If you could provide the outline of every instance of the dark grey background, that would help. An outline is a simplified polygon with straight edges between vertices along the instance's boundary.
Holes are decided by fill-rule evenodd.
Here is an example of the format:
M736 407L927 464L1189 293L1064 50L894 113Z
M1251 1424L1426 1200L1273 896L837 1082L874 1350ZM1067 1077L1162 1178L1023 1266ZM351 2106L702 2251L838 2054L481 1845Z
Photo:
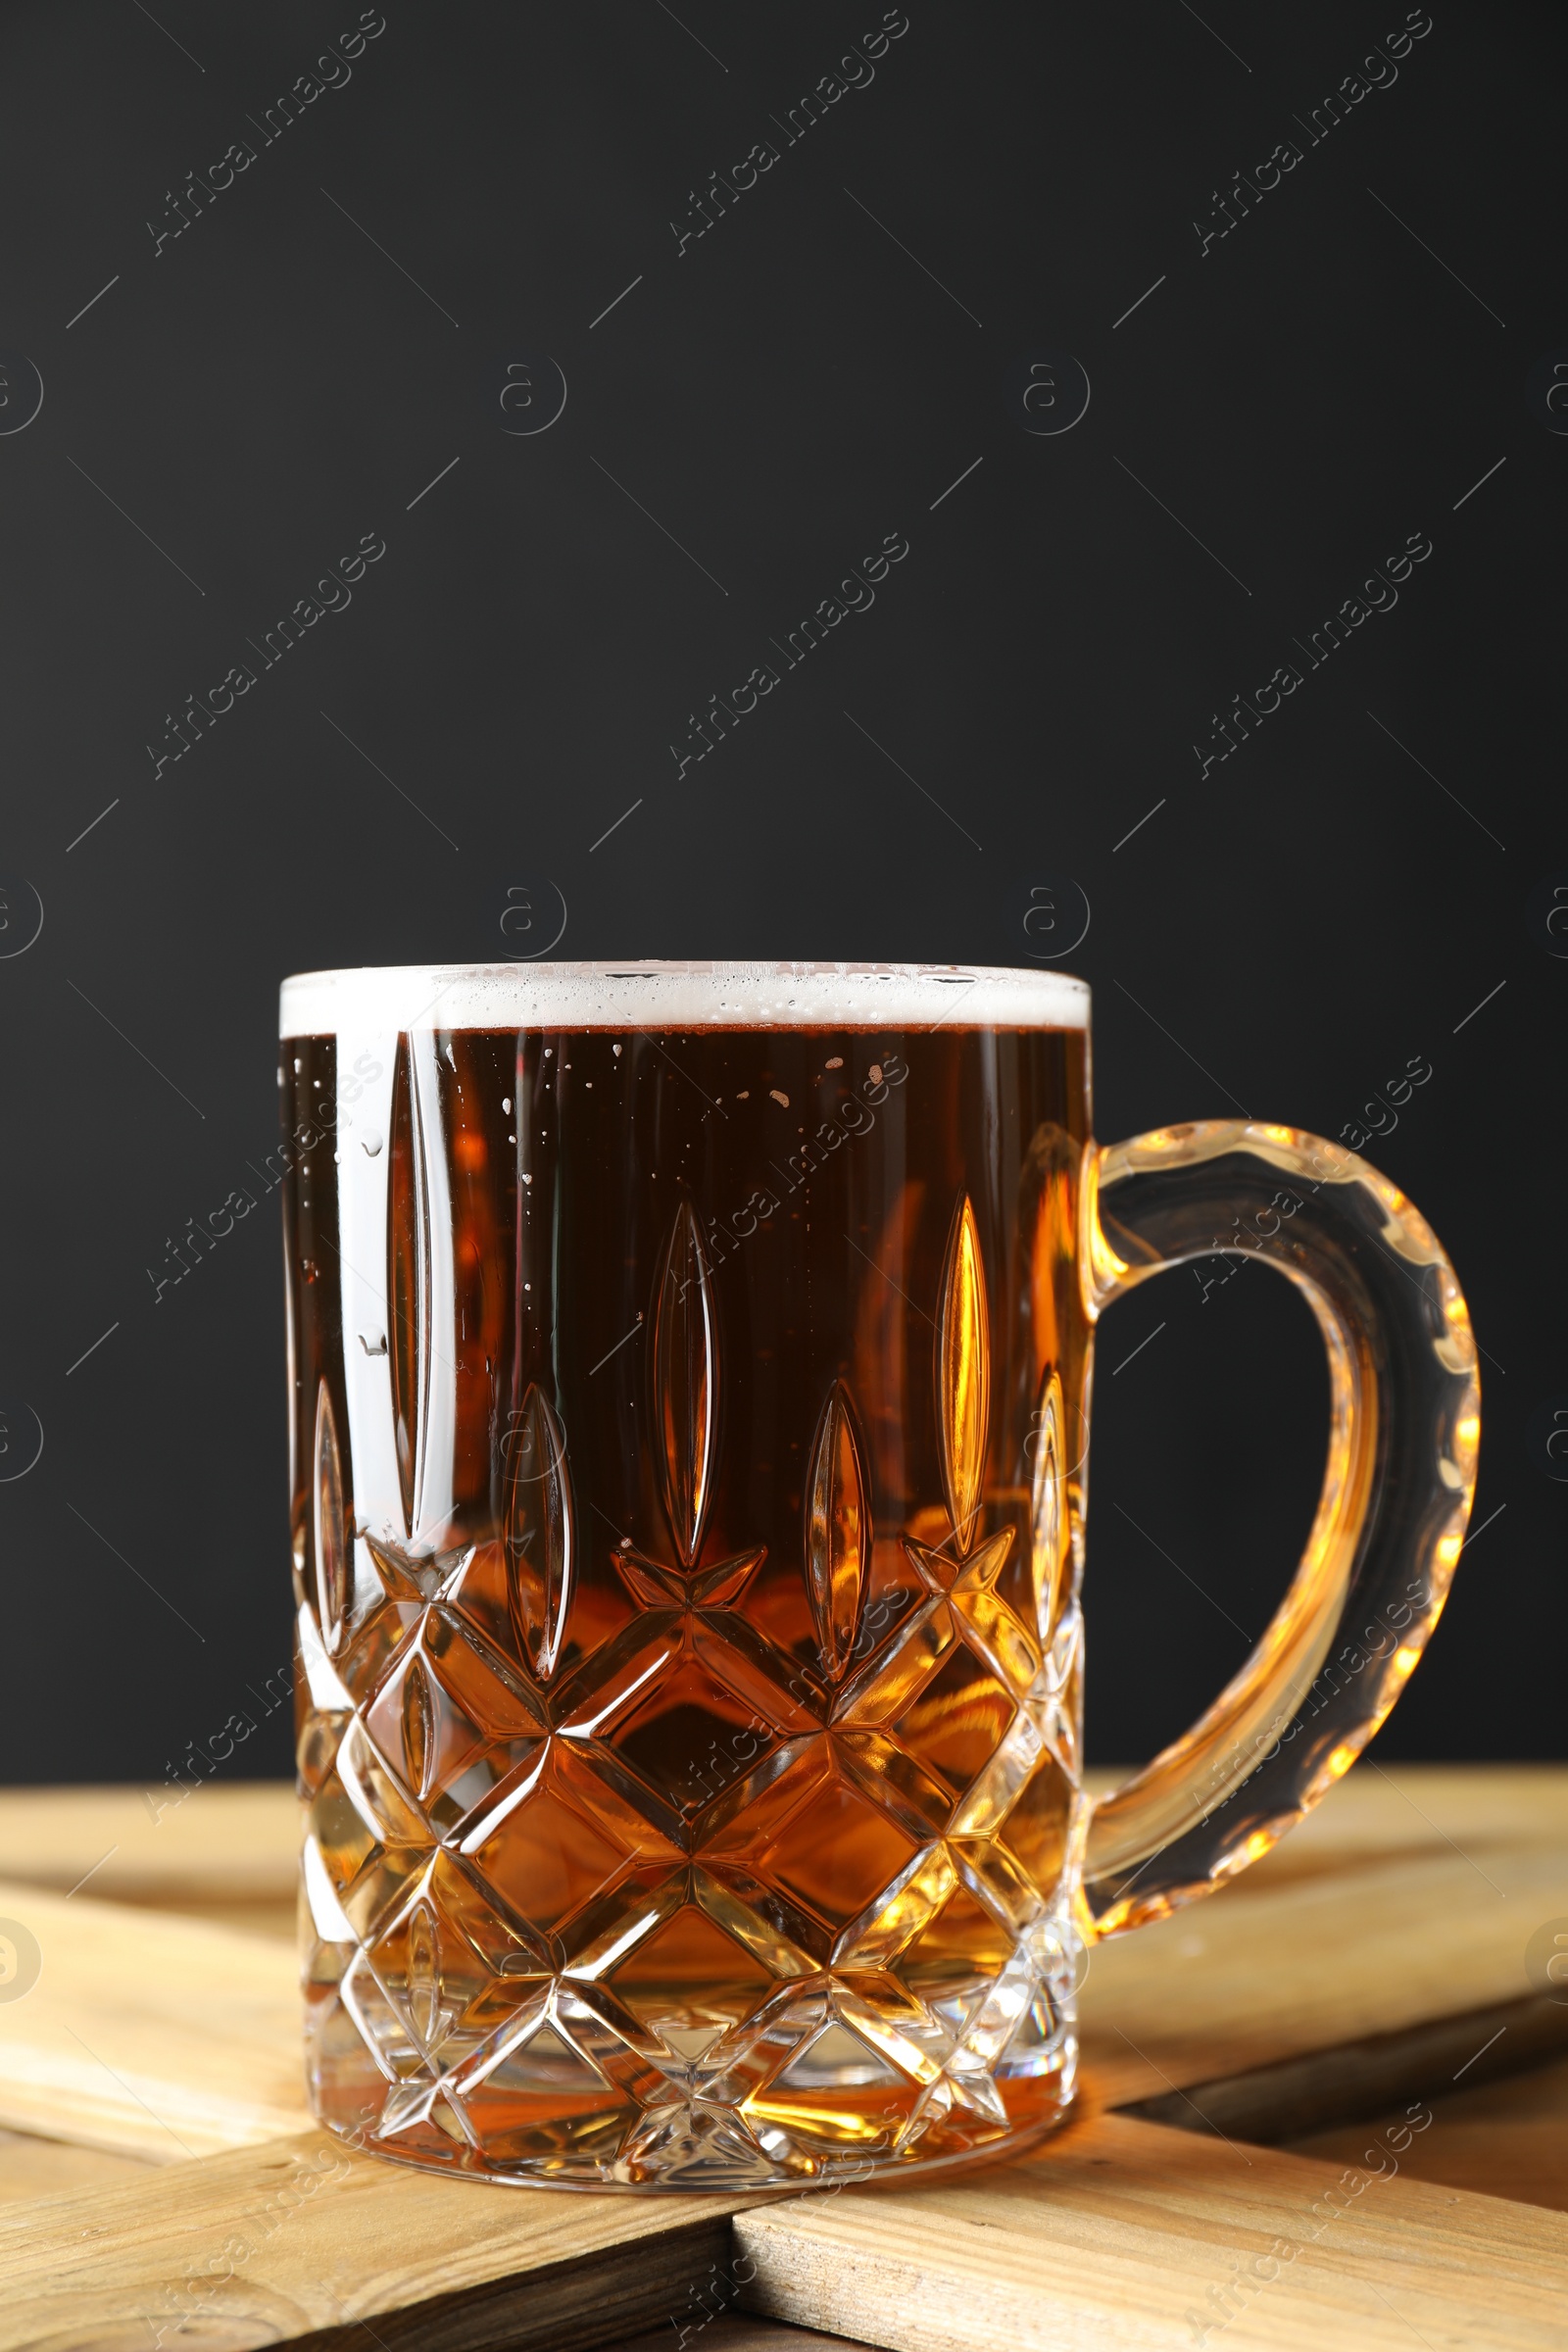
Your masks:
M1531 367L1568 345L1555 213L1568 32L1559 8L1436 0L1431 32L1317 145L1300 122L1405 16L1402 6L985 7L917 0L874 74L791 146L777 124L883 12L844 6L386 7L385 31L270 145L256 126L357 9L10 2L0 19L0 147L8 173L0 340L41 371L43 409L0 446L7 705L2 869L40 895L43 932L0 970L6 1139L0 1389L41 1419L42 1458L0 1492L6 1595L4 1777L162 1781L284 1663L288 1640L280 1251L272 1201L155 1306L167 1238L218 1204L272 1141L275 987L294 968L500 955L509 889L565 895L564 955L837 956L1026 962L1029 889L1071 877L1093 907L1071 966L1095 984L1099 1133L1246 1108L1335 1136L1412 1055L1434 1072L1371 1153L1427 1212L1461 1270L1482 1344L1487 1426L1472 1562L1384 1744L1399 1755L1543 1755L1560 1747L1567 1496L1526 1446L1531 1414L1568 1388L1562 1223L1564 963L1530 929L1530 893L1568 862L1560 785L1558 565L1568 447L1527 404ZM1181 1729L1235 1666L1283 1588L1309 1518L1322 1450L1324 1379L1306 1309L1255 1268L1209 1292L1191 1268L1151 1285L1104 1329L1090 1589L1094 1754L1141 1759ZM678 781L669 744L892 531L910 554L739 732ZM1433 556L1234 757L1201 778L1193 746L1416 532ZM153 773L168 725L368 531L387 554L184 758ZM1008 368L1049 351L1077 358L1093 397L1069 434L1026 434L1004 401ZM565 375L566 410L544 434L504 431L503 369L547 353ZM704 238L676 248L697 191L769 137L780 161ZM1294 137L1302 163L1204 254L1218 191ZM243 137L257 161L175 239L172 197ZM287 1769L276 1710L226 1770Z

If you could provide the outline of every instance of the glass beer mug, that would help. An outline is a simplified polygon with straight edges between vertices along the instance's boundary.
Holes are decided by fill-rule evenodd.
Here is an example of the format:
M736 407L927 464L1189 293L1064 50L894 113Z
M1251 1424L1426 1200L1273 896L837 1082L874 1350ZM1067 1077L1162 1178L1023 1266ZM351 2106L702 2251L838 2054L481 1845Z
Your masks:
M363 970L292 978L282 989L281 1058L308 2070L321 2123L394 2160L526 2184L742 2191L999 2157L1040 2134L1071 2102L1083 1950L1211 1889L1266 1851L1345 1773L1401 1690L1439 1614L1465 1531L1479 1442L1477 1360L1463 1296L1433 1234L1399 1191L1348 1151L1280 1125L1200 1121L1102 1149L1091 1139L1087 988L1055 973L908 966L650 963ZM1312 1305L1328 1353L1332 1410L1323 1493L1295 1581L1248 1662L1183 1739L1098 1802L1082 1788L1083 1576L1093 1343L1100 1314L1150 1273L1216 1250L1249 1251L1293 1279Z

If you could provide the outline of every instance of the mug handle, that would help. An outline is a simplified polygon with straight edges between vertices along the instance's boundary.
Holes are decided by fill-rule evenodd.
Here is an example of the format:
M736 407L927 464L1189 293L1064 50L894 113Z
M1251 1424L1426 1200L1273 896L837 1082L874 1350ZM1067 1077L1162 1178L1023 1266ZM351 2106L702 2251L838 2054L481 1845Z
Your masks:
M1254 1256L1284 1272L1309 1300L1327 1348L1331 1396L1328 1460L1313 1526L1286 1598L1241 1670L1191 1730L1091 1810L1083 1859L1084 1930L1098 1937L1139 1926L1211 1890L1266 1852L1342 1778L1394 1704L1438 1619L1462 1546L1474 1487L1479 1438L1479 1385L1469 1312L1450 1264L1423 1218L1393 1184L1345 1148L1285 1126L1214 1120L1164 1128L1108 1148L1088 1147L1081 1200L1080 1265L1089 1322L1154 1272L1218 1252Z

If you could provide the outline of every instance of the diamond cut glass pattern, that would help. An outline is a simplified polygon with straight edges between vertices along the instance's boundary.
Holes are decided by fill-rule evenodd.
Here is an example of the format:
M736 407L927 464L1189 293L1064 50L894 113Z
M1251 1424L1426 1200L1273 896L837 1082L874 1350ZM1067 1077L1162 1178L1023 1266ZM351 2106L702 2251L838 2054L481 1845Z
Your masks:
M967 1184L902 1183L893 1219L875 1202L876 1155L810 1172L809 1211L853 1212L881 1256L862 1294L853 1251L812 1396L796 1331L761 1327L750 1271L670 1154L657 1157L662 1220L626 1219L625 1266L588 1286L620 1315L621 1348L574 1348L565 1280L600 1264L572 1224L570 1114L617 1085L651 1121L701 1131L662 1055L608 1054L604 1039L427 1033L380 1041L388 1151L352 1169L356 1251L386 1268L384 1293L354 1318L386 1332L385 1355L354 1370L349 1427L332 1364L317 1365L301 1641L312 1703L300 1754L311 1796L305 1870L313 2094L325 2121L420 2165L583 2184L738 2185L826 2178L868 2155L918 2163L1007 2142L1054 2115L1072 2076L1071 2022L1023 1931L1053 1919L1053 1950L1071 1946L1056 1884L1076 1787L1047 1723L1072 1702L1041 1651L1072 1577L1058 1444L1035 1449L1027 1496L992 1449L993 1343L982 1227ZM763 1428L784 1357L806 1409L795 1427ZM1035 1107L1082 1126L1081 1100L1038 1072ZM296 1085L333 1082L332 1047L306 1041ZM822 1280L797 1213L791 1236L803 1284ZM1004 1571L1027 1560L1032 1612L1019 1616ZM1054 2062L1031 2072L1009 2059L1024 2032ZM1052 1360L1055 1396L1083 1367ZM786 1241L783 1209L754 1249ZM1016 1278L1027 1234L1004 1243Z
M545 1393L531 1383L512 1434L511 1457L506 1470L506 1502L503 1531L511 1616L519 1646L537 1678L547 1681L555 1668L569 1603L574 1541L574 1518L564 1432Z
M818 1425L808 1481L806 1562L815 1632L824 1669L834 1681L840 1679L858 1633L866 1563L872 1547L861 1460L845 1385L836 1381Z

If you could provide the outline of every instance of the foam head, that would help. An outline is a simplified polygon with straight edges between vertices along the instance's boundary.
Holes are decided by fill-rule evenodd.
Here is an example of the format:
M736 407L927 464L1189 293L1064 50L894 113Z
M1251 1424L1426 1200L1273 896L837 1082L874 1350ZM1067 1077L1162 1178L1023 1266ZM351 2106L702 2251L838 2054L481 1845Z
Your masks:
M1063 973L998 967L833 962L603 962L369 967L296 975L283 981L280 1004L280 1038L334 1035L342 1030L498 1029L561 1031L709 1028L917 1030L937 1027L1084 1029L1089 1022L1088 985Z

